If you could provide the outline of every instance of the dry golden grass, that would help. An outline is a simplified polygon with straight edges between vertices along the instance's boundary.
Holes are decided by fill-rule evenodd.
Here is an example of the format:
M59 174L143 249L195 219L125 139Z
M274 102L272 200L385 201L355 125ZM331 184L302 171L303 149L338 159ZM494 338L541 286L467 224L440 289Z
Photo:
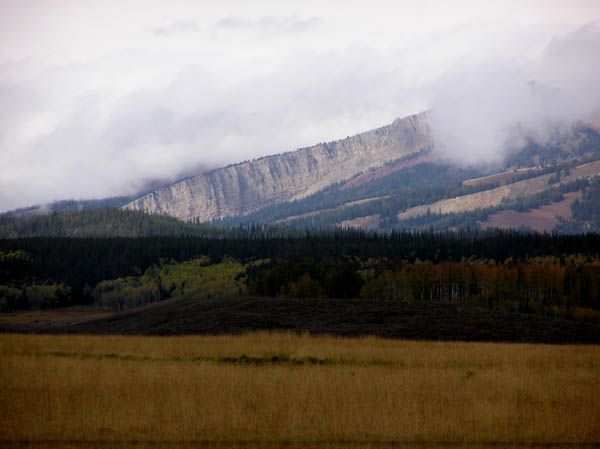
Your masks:
M565 346L465 343L409 342L371 338L351 339L261 333L242 336L197 337L135 337L0 335L0 440L107 441L293 441L329 443L335 448L342 441L451 442L569 442L592 443L600 441L600 346ZM266 359L277 354L288 354L293 362L257 365L232 363L223 357L238 357L243 354Z
M535 208L525 212L521 212L514 210L503 210L489 215L485 221L480 222L481 228L507 229L525 226L539 232L551 232L558 223L560 218L568 219L572 217L572 212L571 207L575 200L582 197L582 191L577 192L571 192L564 194L564 199L560 201Z

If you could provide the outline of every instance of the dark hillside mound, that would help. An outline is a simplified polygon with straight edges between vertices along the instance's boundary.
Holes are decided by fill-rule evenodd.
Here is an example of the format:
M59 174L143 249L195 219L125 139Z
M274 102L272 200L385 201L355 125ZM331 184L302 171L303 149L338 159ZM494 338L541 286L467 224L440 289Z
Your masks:
M11 239L33 237L71 238L110 238L121 237L125 238L152 237L198 236L219 235L219 231L206 225L184 222L168 216L135 211L126 211L108 207L86 209L79 211L54 212L48 215L13 216L7 215L0 215L0 239Z
M235 334L260 330L304 332L345 336L375 335L388 338L443 340L526 342L545 343L600 343L600 324L521 314L490 311L484 309L443 304L416 305L399 302L357 299L301 299L253 298L197 300L190 297L166 301L134 311L116 314L110 317L46 329L22 327L2 330L94 334L182 335L189 334Z

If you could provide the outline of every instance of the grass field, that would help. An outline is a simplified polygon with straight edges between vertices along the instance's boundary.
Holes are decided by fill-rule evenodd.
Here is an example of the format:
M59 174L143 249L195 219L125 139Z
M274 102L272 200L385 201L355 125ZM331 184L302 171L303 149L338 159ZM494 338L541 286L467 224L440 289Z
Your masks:
M287 447L310 442L316 447L399 447L408 446L481 447L501 441L506 448L535 443L547 447L571 444L595 446L600 440L600 347L482 343L412 342L374 338L349 339L303 335L258 333L241 336L149 337L20 335L0 334L0 438L3 446L26 446L25 439L38 447L108 447L118 441L143 447L211 446L278 447L282 441Z

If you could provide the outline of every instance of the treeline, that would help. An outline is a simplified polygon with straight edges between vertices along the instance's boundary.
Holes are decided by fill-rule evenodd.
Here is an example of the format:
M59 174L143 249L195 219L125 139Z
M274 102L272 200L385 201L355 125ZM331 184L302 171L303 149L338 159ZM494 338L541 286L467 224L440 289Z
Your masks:
M535 257L579 254L594 257L600 254L600 236L596 234L576 235L556 235L519 233L514 231L441 233L425 232L394 232L382 235L354 230L314 233L306 231L299 236L273 235L268 228L255 227L241 231L237 237L206 238L190 237L119 238L29 238L0 240L0 253L14 255L0 258L0 284L18 289L23 285L62 285L70 289L72 303L89 303L93 301L91 293L99 282L130 276L139 276L162 259L180 262L206 256L215 264L229 257L244 263L263 259L296 261L309 255L319 262L351 256L363 261L372 258L413 261L426 260L436 263L447 261L459 262L464 258L487 259L501 262L511 257L516 261L523 261Z
M198 300L214 297L224 298L241 295L246 291L243 265L233 260L225 260L219 263L211 264L207 256L179 263L163 260L147 269L142 275L124 277L100 282L91 292L94 304L100 308L105 309L120 310L141 307L150 303L175 297L192 296Z
M38 205L16 209L0 214L0 216L25 217L29 217L37 215L47 215L53 213L66 213L79 212L83 210L102 208L118 208L128 203L137 198L137 196L119 196L100 199L80 200L62 200L43 205Z
M318 262L308 257L299 261L281 260L268 269L258 266L249 270L249 293L265 296L340 298L351 298L358 297L396 301L421 302L446 302L458 304L476 304L494 309L502 309L518 312L544 312L554 310L571 310L575 307L600 310L600 258L573 255L565 257L541 257L517 262L510 258L498 263L487 260L464 260L459 262L403 261L396 260L372 259L362 262L353 258Z
M5 252L0 252L0 311L8 311L17 309L36 308L54 308L69 305L72 299L71 288L61 283L56 283L52 279L33 276L33 260L29 254L21 250Z
M80 265L69 273L79 275L76 283L63 282L59 277L65 273L55 272L57 278L38 271L39 259L22 250L0 252L0 311L30 308L53 308L77 303L94 304L100 308L118 310L140 307L150 303L175 297L190 296L200 300L213 297L231 297L249 294L259 296L301 298L364 298L395 301L422 302L446 302L522 312L568 314L578 310L600 310L600 261L598 241L588 240L592 245L580 253L559 253L560 245L545 247L560 255L510 257L505 259L460 256L431 259L402 257L401 251L391 256L360 257L341 253L330 255L323 253L321 259L298 254L294 258L277 251L278 256L266 258L248 257L244 260L215 255L189 258L182 251L180 260L160 258L142 269L136 265L127 266L126 272L116 276L103 274L97 282L91 281L98 272L85 272Z
M581 198L574 201L571 207L572 213L572 217L567 220L562 220L557 227L558 231L564 233L600 232L600 177L596 177L589 187L585 189Z
M23 217L7 216L0 216L0 236L4 238L34 237L38 236L49 237L132 237L173 236L212 236L219 235L220 231L202 224L184 222L172 217L106 207L80 211Z
M305 257L298 261L294 261L287 259L279 260L269 268L265 264L252 266L247 269L248 281L248 292L255 295L275 297L277 296L297 298L305 297L320 298L351 298L358 297L364 282L360 272L362 265L358 259L354 258L329 259L322 261L318 261L310 257Z
M70 288L62 284L44 284L24 285L15 287L0 285L0 312L27 309L49 309L67 306L72 304L72 297Z

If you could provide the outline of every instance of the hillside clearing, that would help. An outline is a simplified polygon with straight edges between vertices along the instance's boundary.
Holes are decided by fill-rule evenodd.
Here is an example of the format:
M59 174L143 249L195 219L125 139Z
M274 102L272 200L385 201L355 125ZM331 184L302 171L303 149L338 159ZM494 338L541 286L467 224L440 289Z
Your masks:
M376 201L380 201L391 197L391 195L387 195L385 196L381 196L361 199L348 202L340 205L334 208L324 209L308 212L296 215L289 216L285 218L281 219L275 221L275 223L289 223L301 219L320 215L325 213L337 211L365 204Z
M502 186L508 183L515 182L513 180L517 179L519 176L530 173L534 173L541 170L541 167L525 167L527 168L522 168L510 170L504 171L506 172L497 173L477 178L466 180L461 183L465 186L477 186L489 184L500 183Z
M398 221L427 214L428 212L445 214L466 212L485 207L492 207L500 205L503 200L524 197L540 192L549 188L549 184L552 174L548 174L536 177L480 192L439 201L426 205L419 206L411 208L397 214ZM580 165L572 169L571 174L562 178L559 183L553 184L554 186L581 178L597 176L600 172L600 161L596 161L589 163Z
M337 227L344 228L368 229L367 230L373 229L377 229L381 218L380 214L371 215L358 217L342 221Z
M480 223L482 229L491 228L498 228L509 229L522 226L532 229L539 232L551 232L558 222L557 217L568 218L572 217L571 206L574 201L582 196L581 192L569 192L564 195L564 200L540 207L526 212L519 212L512 210L501 211L490 215L487 220Z

